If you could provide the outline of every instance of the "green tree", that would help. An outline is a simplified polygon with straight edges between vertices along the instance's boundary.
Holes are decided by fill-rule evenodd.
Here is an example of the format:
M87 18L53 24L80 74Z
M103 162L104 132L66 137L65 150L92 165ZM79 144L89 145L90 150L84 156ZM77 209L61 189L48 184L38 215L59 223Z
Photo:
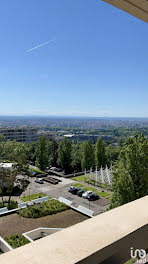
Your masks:
M2 198L2 202L4 206L4 197L3 199L4 195L4 190L5 186L4 183L5 171L3 167L0 167L0 197Z
M36 164L41 170L45 170L48 164L48 156L47 145L47 141L45 136L40 136L38 140L36 152Z
M121 147L117 146L108 145L105 149L106 157L107 161L107 165L110 166L114 164L117 160L121 150Z
M16 141L8 141L4 142L1 142L0 145L0 152L1 160L6 160L15 161L15 158L14 151L16 147L17 143Z
M101 137L99 137L96 144L96 154L95 152L96 156L96 167L97 165L98 169L102 167L100 166L104 167L106 166L107 158L106 159L105 147L104 142L103 142Z
M36 154L37 142L34 142L27 144L28 149L27 153L28 157L28 160L32 162L33 165L35 165L36 158Z
M121 147L123 147L124 143L124 140L121 136L118 140L118 145Z
M72 144L72 168L74 172L78 172L81 171L82 167L81 167L82 151L82 144L78 143L79 144L74 143L76 144Z
M3 160L9 160L13 162L16 162L20 164L27 164L28 160L28 148L26 144L17 142L15 141L8 141L4 142L0 142L0 159Z
M58 145L56 141L54 140L50 140L48 141L47 141L48 157L48 159L49 165L56 166L57 164L58 155L57 151L58 149Z
M10 205L12 193L15 185L17 173L17 169L15 168L16 169L8 170L7 171L6 185L8 196L9 196L8 201L8 205Z
M63 140L59 143L58 150L58 163L65 172L66 174L70 172L71 171L72 153L72 149L71 142L69 140L65 139Z
M146 138L142 135L137 135L132 138L127 139L121 152L119 157L119 161L116 164L113 175L113 193L114 191L112 202L112 207L116 207L116 205L121 205L133 200L144 196L148 194L148 142Z
M90 168L94 168L95 162L94 148L90 141L87 141L83 143L82 148L82 162L81 160L82 166L83 171L84 169L89 170Z
M27 153L28 150L27 145L26 145L22 143L18 143L16 142L15 148L13 150L13 160L17 162L19 166L20 164L20 166L22 165L26 165L28 163L28 159L26 158L28 158Z
M13 191L13 189L15 185L17 173L17 169L15 168L11 169L7 169L2 167L0 169L0 196L2 197L2 201L4 205L4 201L3 199L4 193L6 196L6 192L9 197L8 200L8 204L10 205L12 193Z
M113 182L112 185L113 193L111 207L109 208L114 208L129 202L134 200L135 198L134 187L132 179L129 173L124 169L123 164L119 162L119 163L114 172Z

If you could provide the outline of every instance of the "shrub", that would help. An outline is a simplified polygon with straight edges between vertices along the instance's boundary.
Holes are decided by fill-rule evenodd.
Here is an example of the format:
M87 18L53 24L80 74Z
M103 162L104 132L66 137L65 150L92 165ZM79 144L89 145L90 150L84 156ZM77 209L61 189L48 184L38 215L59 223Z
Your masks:
M3 208L4 206L2 202L0 202L0 208Z
M5 237L5 241L13 248L14 248L14 249L22 246L26 244L30 243L29 240L22 235L14 235L10 237Z
M37 218L49 215L55 214L59 212L64 211L70 208L66 205L67 204L62 203L57 200L52 199L52 200L47 201L43 202L42 203L37 205L33 205L32 207L22 209L16 212L20 215L20 216L28 218Z
M11 200L9 205L9 203L7 203L7 206L8 210L14 209L18 208L18 204L17 201Z
M17 201L11 200L9 204L7 200L5 200L3 205L2 201L1 203L0 201L0 208L7 207L8 209L9 210L18 208L18 204Z

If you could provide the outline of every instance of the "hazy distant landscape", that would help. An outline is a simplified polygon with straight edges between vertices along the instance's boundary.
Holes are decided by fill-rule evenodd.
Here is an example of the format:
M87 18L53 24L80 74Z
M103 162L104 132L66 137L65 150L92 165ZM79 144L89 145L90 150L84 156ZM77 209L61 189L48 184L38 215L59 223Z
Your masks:
M138 127L136 128L148 127L148 118L131 117L97 117L99 118L93 117L68 117L45 116L0 116L0 127L5 127L12 126L10 127L21 126L42 127L52 128L54 127L61 128L59 127L72 128L84 128L88 129L111 128L115 128L119 127L124 128L131 128Z

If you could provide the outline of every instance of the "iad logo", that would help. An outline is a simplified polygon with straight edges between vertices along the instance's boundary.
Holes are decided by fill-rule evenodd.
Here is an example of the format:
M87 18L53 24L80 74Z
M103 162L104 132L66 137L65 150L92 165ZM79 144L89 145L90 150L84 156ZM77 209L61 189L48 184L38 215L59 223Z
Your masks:
M131 246L131 258L136 259L134 258L138 258L137 262L135 263L142 263L140 264L146 263L146 251L143 249L136 249L135 252Z

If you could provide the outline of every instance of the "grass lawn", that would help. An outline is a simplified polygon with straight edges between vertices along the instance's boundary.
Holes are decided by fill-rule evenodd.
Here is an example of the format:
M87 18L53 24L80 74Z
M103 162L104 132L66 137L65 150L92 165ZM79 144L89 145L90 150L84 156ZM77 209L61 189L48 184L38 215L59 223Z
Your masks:
M90 178L86 178L85 182L91 184L95 185L94 184L94 181L89 179Z
M67 205L57 200L52 199L47 201L41 203L41 204L34 205L30 207L25 208L18 211L17 210L17 214L23 217L30 218L38 218L43 217L49 215L56 214L56 213L64 211L70 209Z
M80 188L84 187L84 185L79 183L78 183L71 185L78 188Z
M80 175L82 176L77 176L72 178L72 180L74 180L78 182L84 182L94 185L94 181L91 180L86 178L86 181L85 179L85 175ZM111 190L111 187L104 184L101 184L101 183L96 186L100 187Z
M99 190L94 187L83 187L85 186L80 183L77 183L72 185L78 188L81 188L86 191L90 191L89 190L95 193L96 194L97 194L102 198L109 198L107 199L111 200L112 194L108 192L104 191L104 192L97 191ZM74 180L78 182L84 182L85 180L85 176L83 175L75 177L72 178L72 180ZM88 179L86 179L86 183L93 184L94 186L94 182L92 180ZM103 184L99 184L98 187L108 188L107 186Z
M112 191L112 190L111 186L110 186L103 184L99 183L101 184L98 184L98 188L99 187Z
M81 182L85 181L84 176L85 175L80 175L82 176L77 176L72 178L72 180L79 181L77 182Z
M99 183L98 185L97 183L97 186L105 189L112 190L111 186L110 186L103 184ZM86 179L86 183L88 183L94 185L94 181L90 180L91 179Z
M94 192L94 193L99 195L101 198L105 198L110 197L111 199L111 194L107 192L103 191L105 192L99 192L96 188L92 187L87 187L83 188L83 190L87 191L91 190L90 191Z
M112 195L110 193L106 192L95 192L102 198L107 198L108 196L110 199Z
M13 248L14 248L14 249L22 246L26 244L30 243L29 240L22 235L14 235L10 237L6 237L4 238L7 243Z
M47 196L45 194L41 193L37 193L35 194L31 194L33 195L21 197L21 199L24 203L25 202L36 199L41 198Z

